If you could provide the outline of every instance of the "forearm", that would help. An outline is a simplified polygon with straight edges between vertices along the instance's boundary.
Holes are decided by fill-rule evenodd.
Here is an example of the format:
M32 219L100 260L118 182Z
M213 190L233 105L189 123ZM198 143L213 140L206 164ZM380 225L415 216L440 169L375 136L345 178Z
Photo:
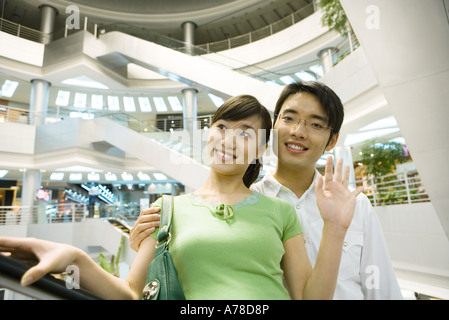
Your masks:
M319 250L316 262L312 272L305 286L303 293L303 298L311 300L320 300L333 299L334 293L336 286L340 264L344 239L346 233L346 229L333 226L325 223Z
M148 267L154 256L154 250L156 241L150 237L143 241L128 273L127 280L121 279L110 274L103 269L85 254L83 251L79 250L74 263L80 268L80 285L87 290L105 299L119 300L132 299L136 300L141 298L142 291L145 285Z
M85 253L81 250L79 250L76 255L78 257L74 260L74 264L79 268L79 278L81 287L98 296L105 299L118 300L135 299L136 297L128 282L109 273L103 269Z

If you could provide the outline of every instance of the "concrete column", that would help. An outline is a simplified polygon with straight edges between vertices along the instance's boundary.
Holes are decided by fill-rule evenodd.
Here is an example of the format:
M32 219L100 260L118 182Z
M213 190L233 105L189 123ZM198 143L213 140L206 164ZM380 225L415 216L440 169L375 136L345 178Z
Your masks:
M186 51L185 53L190 55L194 55L194 50L193 46L195 45L195 34L196 24L190 21L182 23L182 27L184 31L184 41L186 44Z
M54 28L56 17L58 13L58 12L54 7L47 5L41 5L39 8L41 13L40 30L44 34L42 40L43 44L47 44L50 43L53 37Z
M335 48L326 48L319 51L318 56L320 58L322 67L323 67L323 73L326 74L333 66L335 62L334 59Z
M355 176L353 164L353 159L352 154L351 147L347 146L336 146L334 149L334 159L335 163L339 158L343 158L343 170L346 165L348 165L350 169L349 186L356 188L355 180Z
M31 94L30 99L30 124L35 125L44 125L45 123L47 113L48 105L50 83L44 80L38 79L31 80L32 84Z
M36 196L37 192L41 185L42 175L40 170L26 170L23 175L23 182L21 200L21 206L30 206L30 209L24 209L21 213L21 224L26 224L33 221L31 220L35 217L32 217L32 211L31 207L35 205Z
M191 132L196 129L198 129L197 120L197 90L193 88L188 88L183 90L182 89L183 97L183 116L184 130Z

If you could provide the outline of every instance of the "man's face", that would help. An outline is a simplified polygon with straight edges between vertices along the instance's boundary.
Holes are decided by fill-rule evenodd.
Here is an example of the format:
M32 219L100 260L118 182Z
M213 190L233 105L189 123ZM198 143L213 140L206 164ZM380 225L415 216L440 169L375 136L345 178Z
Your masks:
M291 168L300 168L313 167L325 150L330 151L335 145L338 138L338 134L333 136L329 142L331 130L328 126L328 118L318 99L313 94L306 92L302 92L288 96L282 106L274 127L277 131L278 140L278 145L273 147L278 157L278 166L287 166Z

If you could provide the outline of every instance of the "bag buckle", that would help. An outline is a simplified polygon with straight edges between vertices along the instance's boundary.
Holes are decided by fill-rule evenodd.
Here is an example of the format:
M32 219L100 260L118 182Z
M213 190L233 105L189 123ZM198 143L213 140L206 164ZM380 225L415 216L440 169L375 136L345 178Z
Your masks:
M142 298L145 300L150 300L154 298L157 294L159 290L160 286L160 284L158 280L152 280L145 286L142 294Z

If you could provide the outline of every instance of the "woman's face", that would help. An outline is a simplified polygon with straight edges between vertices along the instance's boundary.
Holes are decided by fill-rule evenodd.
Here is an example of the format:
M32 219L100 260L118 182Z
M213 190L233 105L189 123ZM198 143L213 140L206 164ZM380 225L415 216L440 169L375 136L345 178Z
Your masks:
M225 120L221 119L212 124L207 142L206 149L209 156L209 161L212 168L229 171L242 170L244 173L253 160L257 158L263 153L266 142L262 141L266 134L262 128L262 124L259 116L255 115L242 120L234 121Z

